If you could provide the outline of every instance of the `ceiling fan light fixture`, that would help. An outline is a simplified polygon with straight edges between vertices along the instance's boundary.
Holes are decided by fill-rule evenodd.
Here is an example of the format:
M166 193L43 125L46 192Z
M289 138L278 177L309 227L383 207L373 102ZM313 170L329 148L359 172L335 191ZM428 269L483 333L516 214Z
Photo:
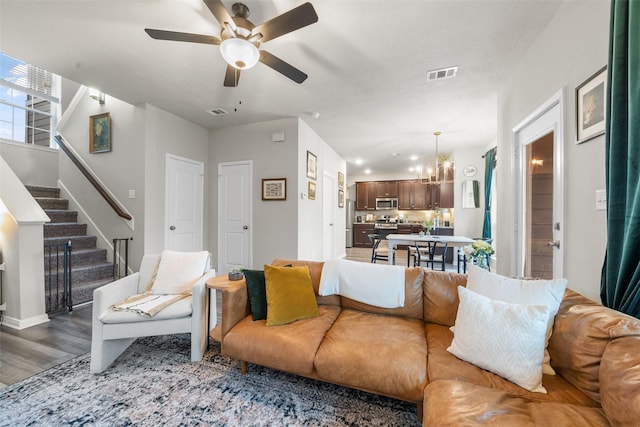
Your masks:
M243 70L251 68L258 62L260 54L257 47L253 43L241 38L229 38L222 41L220 45L220 51L223 58L228 64L238 69Z

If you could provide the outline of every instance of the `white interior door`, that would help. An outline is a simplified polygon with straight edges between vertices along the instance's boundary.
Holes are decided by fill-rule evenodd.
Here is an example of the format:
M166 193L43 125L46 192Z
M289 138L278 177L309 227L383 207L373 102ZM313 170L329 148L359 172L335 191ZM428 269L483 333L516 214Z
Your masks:
M202 251L203 237L203 183L204 163L176 156L171 154L167 154L166 161L166 194L165 201L166 205L165 212L165 249L180 251Z
M514 129L514 171L518 179L515 198L517 202L514 245L516 254L512 268L512 275L525 277L563 278L564 194L563 131L563 94L559 92L527 119Z
M322 216L323 232L323 260L335 259L335 240L334 236L335 230L335 205L336 201L335 186L335 181L332 175L328 173L323 173L322 204Z
M225 274L235 267L251 268L252 261L252 162L248 161L220 163L218 169L218 264L217 271L221 274Z

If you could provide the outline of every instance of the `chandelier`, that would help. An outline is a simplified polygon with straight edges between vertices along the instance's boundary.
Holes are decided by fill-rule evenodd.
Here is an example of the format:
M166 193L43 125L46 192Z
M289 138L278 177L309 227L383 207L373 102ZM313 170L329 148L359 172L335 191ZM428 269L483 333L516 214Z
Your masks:
M435 137L435 162L432 164L428 163L422 168L418 169L419 178L420 182L438 184L449 182L453 182L453 163L449 161L447 156L439 156L439 149L438 138L441 134L440 130L433 133Z

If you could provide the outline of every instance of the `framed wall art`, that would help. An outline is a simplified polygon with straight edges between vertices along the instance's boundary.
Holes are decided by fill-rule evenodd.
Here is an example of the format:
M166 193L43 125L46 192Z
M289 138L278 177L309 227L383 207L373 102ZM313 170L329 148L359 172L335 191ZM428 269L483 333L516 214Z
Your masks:
M338 192L338 207L340 208L344 208L344 191L341 189L339 189Z
M111 120L109 112L97 115L90 116L89 143L89 153L102 153L111 151Z
M313 182L309 181L308 184L308 199L311 200L315 200L316 198L316 184Z
M338 172L338 188L340 189L344 189L345 183L345 178L343 173L342 172Z
M607 67L605 66L576 88L576 110L577 144L581 143L605 133L605 100L607 89Z
M262 200L267 201L271 201L286 200L286 178L273 178L271 179L262 179Z
M315 155L309 151L307 151L307 177L313 179L317 179L317 159L316 155Z

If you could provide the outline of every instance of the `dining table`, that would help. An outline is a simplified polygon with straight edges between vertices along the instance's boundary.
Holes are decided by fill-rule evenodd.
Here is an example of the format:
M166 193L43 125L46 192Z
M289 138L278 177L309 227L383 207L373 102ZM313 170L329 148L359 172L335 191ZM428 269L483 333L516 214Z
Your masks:
M446 243L451 247L463 247L472 244L475 240L468 237L462 236L430 235L432 234L388 234L386 237L389 250L389 264L395 265L395 247L400 244L410 245L414 245L418 242L437 242ZM454 257L454 263L457 262L457 257Z

